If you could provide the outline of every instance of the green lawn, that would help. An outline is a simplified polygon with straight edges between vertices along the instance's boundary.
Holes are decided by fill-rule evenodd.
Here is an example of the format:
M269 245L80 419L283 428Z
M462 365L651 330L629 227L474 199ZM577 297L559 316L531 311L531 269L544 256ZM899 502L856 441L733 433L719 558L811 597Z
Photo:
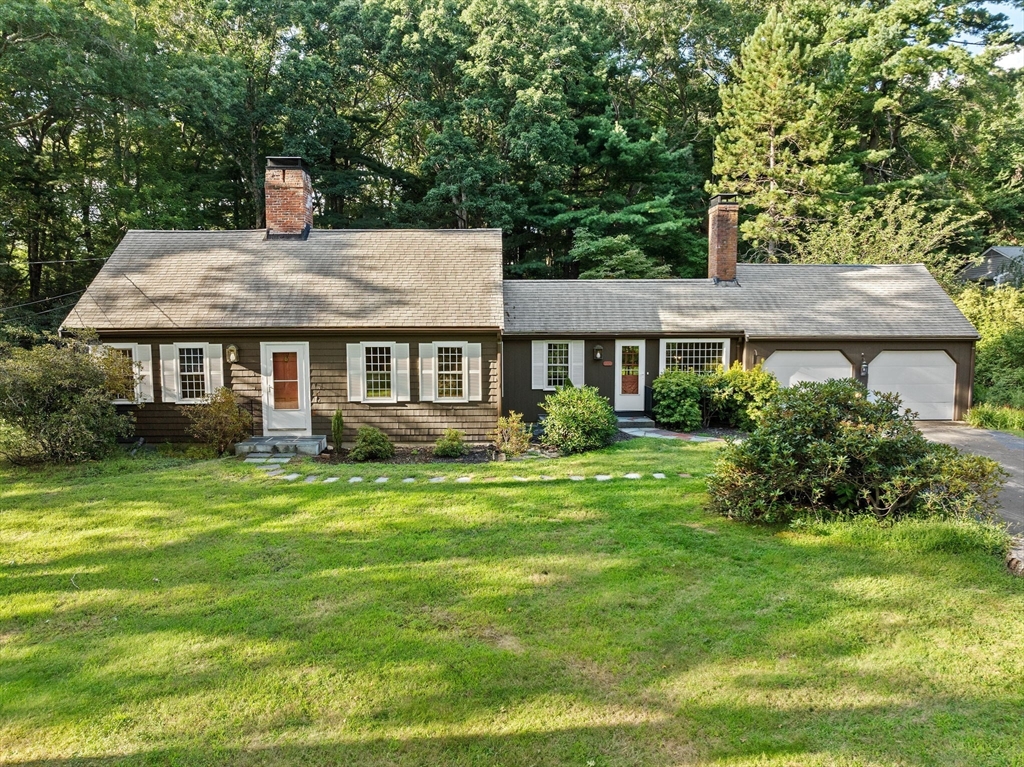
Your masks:
M49 471L0 470L0 764L154 764L465 765L1024 765L1024 580L1011 578L972 527L908 524L886 531L858 524L791 530L756 528L710 516L702 510L704 480L716 452L712 446L638 439L583 458L484 466L338 467L334 474L393 477L389 485L295 484L269 478L232 460L191 463L156 457ZM566 482L569 473L622 473L666 471L666 479ZM424 484L422 477L474 473L471 484ZM543 471L559 481L519 483L511 475L538 477ZM422 478L416 485L395 484L408 474Z

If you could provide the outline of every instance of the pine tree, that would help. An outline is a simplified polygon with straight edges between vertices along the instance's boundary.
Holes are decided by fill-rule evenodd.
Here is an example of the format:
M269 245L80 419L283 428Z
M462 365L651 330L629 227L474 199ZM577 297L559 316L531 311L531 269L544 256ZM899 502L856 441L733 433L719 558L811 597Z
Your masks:
M714 173L719 181L709 184L710 191L738 192L758 213L745 221L741 228L746 241L765 252L769 260L779 260L781 249L797 240L802 225L822 212L829 194L857 187L857 173L846 152L848 140L837 133L834 120L815 85L812 68L812 34L773 9L744 44L734 70L735 80L721 89L722 109L718 120L721 130L715 141Z

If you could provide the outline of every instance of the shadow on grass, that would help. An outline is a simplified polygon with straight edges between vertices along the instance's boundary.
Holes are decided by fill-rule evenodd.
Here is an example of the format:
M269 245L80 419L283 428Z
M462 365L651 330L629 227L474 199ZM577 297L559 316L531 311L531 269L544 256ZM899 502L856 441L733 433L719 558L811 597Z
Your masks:
M994 601L1010 611L1024 607L1024 591L999 576L997 565L980 556L917 555L815 542L803 544L703 514L697 497L654 482L610 485L554 483L402 488L346 493L290 486L200 485L201 510L185 507L163 487L140 488L116 502L69 498L48 518L85 535L26 564L3 565L0 592L11 607L0 624L0 716L9 741L30 742L33 732L79 731L91 750L131 752L122 757L11 762L18 764L586 764L658 764L777 755L801 764L820 751L837 759L925 764L982 764L975 736L989 743L990 764L1004 764L1024 719L1020 693L936 678L927 664L872 665L871 654L905 638L934 634L944 642ZM223 744L257 742L251 749Z

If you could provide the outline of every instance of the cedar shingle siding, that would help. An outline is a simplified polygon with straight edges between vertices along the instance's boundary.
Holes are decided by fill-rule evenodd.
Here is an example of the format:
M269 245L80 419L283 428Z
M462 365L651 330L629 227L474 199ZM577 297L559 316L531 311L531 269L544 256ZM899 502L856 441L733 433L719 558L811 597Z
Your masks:
M469 441L482 442L495 424L500 400L497 334L454 334L442 332L412 335L361 333L357 335L323 334L305 336L277 333L212 333L198 338L194 330L180 336L164 335L102 334L102 342L131 342L152 344L154 360L159 358L159 345L186 340L237 346L240 360L234 364L224 363L225 382L254 414L254 434L263 434L260 341L308 341L310 349L310 379L312 398L312 433L331 435L331 416L340 407L345 415L346 439L352 440L359 425L371 425L382 429L398 443L424 443L436 441L446 427L464 430ZM411 357L410 373L411 401L394 404L376 404L348 402L346 344L374 340L410 343ZM483 401L458 403L419 402L418 343L445 340L481 343L482 350ZM152 442L189 441L185 431L187 423L179 405L162 402L162 383L158 374L155 378L155 402L136 409L136 434Z

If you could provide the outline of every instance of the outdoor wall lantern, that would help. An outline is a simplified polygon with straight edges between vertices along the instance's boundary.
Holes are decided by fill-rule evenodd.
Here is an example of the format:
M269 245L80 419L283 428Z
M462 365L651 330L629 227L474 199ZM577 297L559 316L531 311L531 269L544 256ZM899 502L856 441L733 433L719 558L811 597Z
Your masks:
M869 369L868 364L863 353L862 354L862 360L860 366L860 376L863 378L867 378Z
M225 351L226 361L231 364L237 363L239 358L237 346L232 344L227 347Z
M601 361L603 358L603 345L595 345L593 349L593 359L596 361Z

